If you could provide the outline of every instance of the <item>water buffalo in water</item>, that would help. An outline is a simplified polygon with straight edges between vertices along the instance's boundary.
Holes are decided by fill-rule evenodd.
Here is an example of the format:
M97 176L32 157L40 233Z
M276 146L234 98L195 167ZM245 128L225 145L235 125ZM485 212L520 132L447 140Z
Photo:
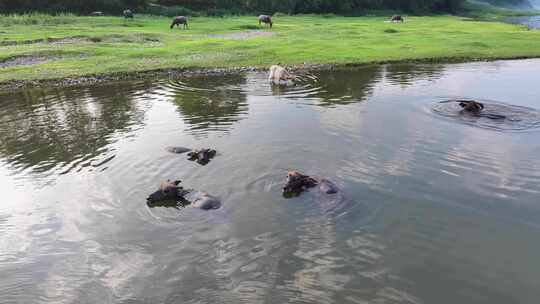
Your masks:
M183 28L186 29L188 28L188 22L187 17L183 16L176 16L173 20L171 25L170 28L173 29L174 27L175 26L180 27L180 25L183 25Z
M201 165L205 165L209 163L211 159L215 157L216 153L217 153L216 150L210 149L202 149L200 150L196 150L189 153L188 154L189 160L195 161Z
M149 207L175 207L173 208L184 207L190 205L196 208L206 210L217 209L221 207L221 201L216 197L212 196L205 192L187 190L180 186L181 181L178 180L174 181L162 182L159 188L147 198L147 203Z
M104 16L104 13L100 11L95 11L91 13L90 16Z
M395 15L391 17L391 22L404 22L404 18L400 15Z
M488 113L481 113L484 109L484 104L481 103L473 100L455 100L459 105L462 109L462 112L474 115L474 116L490 118L491 119L504 119L507 117L506 116L498 114Z
M123 16L127 19L133 19L134 17L134 15L132 11L128 9L127 9L123 11Z
M283 188L283 194L287 197L292 196L296 196L309 189L318 186L320 192L327 194L334 194L338 192L338 187L333 183L327 179L323 179L317 180L309 176L300 173L296 171L289 171L287 174L287 178L285 186Z
M207 149L193 150L189 148L176 146L178 147L168 147L165 149L169 152L179 154L190 152L187 154L189 160L194 161L202 165L205 165L210 162L211 159L214 158L217 153L217 151L213 149Z
M460 107L464 110L463 111L469 112L472 113L477 114L484 109L484 105L481 103L476 101L470 100L458 100L455 102L458 102Z
M274 65L270 67L268 80L273 83L276 84L284 84L291 83L295 78L296 80L296 76L291 73L284 68L278 65Z
M180 180L172 181L168 180L161 183L159 188L147 198L147 201L152 204L167 201L172 201L176 202L179 200L183 200L184 196L189 192L185 190L180 186L178 185L182 182Z
M283 188L283 197L288 198L298 196L303 192L311 188L317 187L317 191L315 191L315 201L317 208L323 211L327 214L340 215L346 213L348 209L352 207L355 203L351 200L332 182L326 179L317 179L300 173L296 171L289 171L287 175L287 180L285 185Z
M261 25L263 22L265 26L268 25L271 29L273 25L272 18L273 17L266 15L260 15L258 18L259 25Z

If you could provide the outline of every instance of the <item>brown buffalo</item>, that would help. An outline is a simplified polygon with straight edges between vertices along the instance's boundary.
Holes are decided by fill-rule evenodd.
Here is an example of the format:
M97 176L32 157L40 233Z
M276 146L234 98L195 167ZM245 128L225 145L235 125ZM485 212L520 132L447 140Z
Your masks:
M266 15L260 15L258 18L259 24L260 26L263 22L264 23L266 27L268 24L271 29L273 25L272 18L273 17Z
M391 17L391 22L404 22L404 18L400 15L395 15Z
M188 21L187 17L183 16L176 16L173 20L171 25L170 28L173 29L174 27L175 26L180 27L180 25L183 25L183 28L186 29L188 28Z

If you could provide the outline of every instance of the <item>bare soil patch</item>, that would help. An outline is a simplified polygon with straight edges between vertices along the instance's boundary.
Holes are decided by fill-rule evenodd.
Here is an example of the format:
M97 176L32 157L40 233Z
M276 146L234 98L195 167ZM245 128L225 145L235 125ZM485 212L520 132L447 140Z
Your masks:
M231 40L245 40L253 38L262 37L269 37L273 35L273 33L271 32L253 30L250 30L246 31L234 33L220 34L214 34L208 35L208 37L213 38L217 38Z
M0 61L0 68L5 68L17 66L26 66L38 64L55 60L59 59L59 57L51 56L45 56L39 55L35 56L31 55L29 56L21 56L13 57L3 61Z

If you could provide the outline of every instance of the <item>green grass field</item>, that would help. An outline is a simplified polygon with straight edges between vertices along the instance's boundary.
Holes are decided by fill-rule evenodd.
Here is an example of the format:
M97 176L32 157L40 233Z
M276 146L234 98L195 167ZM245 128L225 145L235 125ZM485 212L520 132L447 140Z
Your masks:
M503 58L540 57L540 31L527 31L524 27L494 22L481 22L453 16L409 17L404 24L388 23L385 17L288 16L276 17L274 29L260 28L255 17L190 18L190 30L169 29L170 18L138 15L133 22L119 17L92 17L28 15L23 16L0 16L0 82L16 80L54 79L67 77L174 68L198 68L254 66L261 67L277 63L288 65L301 64L357 64L407 60L456 61ZM234 39L235 35L252 35L247 39ZM29 66L24 60L38 58ZM244 32L253 30L267 33L257 34Z

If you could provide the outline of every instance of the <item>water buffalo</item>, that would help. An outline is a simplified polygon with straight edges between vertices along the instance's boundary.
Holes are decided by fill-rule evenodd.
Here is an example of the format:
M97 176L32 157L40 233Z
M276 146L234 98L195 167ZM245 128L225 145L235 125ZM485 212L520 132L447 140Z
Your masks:
M169 201L176 202L180 200L183 200L184 196L189 192L182 187L178 185L182 182L180 180L172 181L168 180L161 183L159 188L154 193L150 194L147 200L150 203L155 204L161 202Z
M268 80L271 82L275 84L280 84L292 82L297 77L291 73L284 68L278 65L273 65L270 67Z
M283 188L283 194L287 197L292 196L296 196L310 188L317 186L319 182L313 178L302 174L296 171L289 171L287 174L287 178L285 186Z
M175 25L178 27L180 27L180 25L183 25L183 28L186 29L188 28L188 21L187 17L183 16L175 16L173 20L171 25L170 28L173 29Z
M478 114L479 113L484 109L484 105L481 103L476 101L470 100L459 100L455 101L458 102L460 107L464 110L463 111L469 112L474 114Z
M404 22L404 18L400 15L395 15L391 17L391 22Z
M189 160L194 161L202 165L205 165L209 163L211 159L215 157L216 153L217 153L216 150L210 149L201 149L199 150L195 150L189 153L188 154Z
M481 103L473 100L455 100L459 105L462 109L462 112L470 114L474 116L483 117L493 119L505 119L506 117L507 116L499 114L493 113L483 113L484 108L484 104Z
M186 190L178 184L182 182L178 180L174 181L169 180L165 182L162 182L159 188L147 198L147 203L149 207L175 207L173 208L184 207L190 205L195 208L206 210L217 209L221 207L221 201L216 197L212 196L205 192Z
M262 25L260 24L264 23L266 27L268 24L271 29L273 25L272 18L273 17L266 15L260 15L258 18L259 25Z
M133 19L134 17L134 15L132 11L128 9L127 9L123 11L123 16L127 19Z
M91 13L90 12L90 16L104 16L104 13L100 11L95 11Z
M285 185L283 188L283 197L288 198L299 196L303 192L311 188L317 187L317 191L313 192L316 205L320 210L327 214L332 214L337 216L342 215L348 211L355 203L346 196L344 192L339 189L337 185L327 179L317 179L300 173L296 171L289 171L287 175L287 180Z

